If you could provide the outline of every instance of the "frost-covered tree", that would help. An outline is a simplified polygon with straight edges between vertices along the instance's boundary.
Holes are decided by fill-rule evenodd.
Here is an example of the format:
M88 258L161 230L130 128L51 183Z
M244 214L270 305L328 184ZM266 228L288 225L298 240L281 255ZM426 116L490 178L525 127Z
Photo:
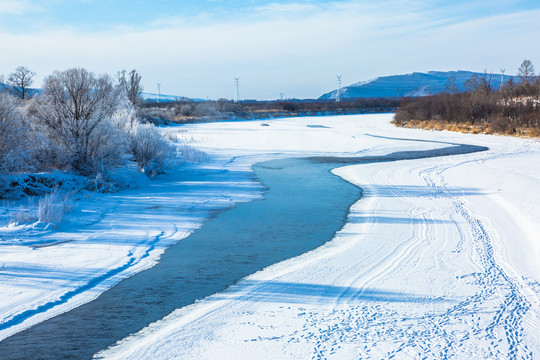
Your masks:
M1 92L0 97L0 173L6 171L10 164L9 158L14 146L18 143L17 135L19 131L15 117L16 107L14 102L10 95Z
M15 171L19 171L30 167L32 162L30 158L33 147L29 146L28 142L30 133L28 127L23 124L21 111L19 111L17 98L5 92L0 93L0 173L7 173Z
M23 99L27 98L29 88L33 82L33 77L37 74L24 66L18 66L13 73L9 74L7 84L11 86L13 90L17 95Z
M125 94L130 102L135 106L138 106L142 100L142 96L141 96L143 89L141 82L142 77L135 69L126 74L126 70L123 70L117 74L119 85L122 90Z
M29 112L47 129L47 135L59 145L66 154L69 166L83 174L91 174L97 171L100 165L110 166L120 162L122 152L118 145L122 141L122 137L118 130L112 126L110 119L117 109L118 103L118 94L109 76L105 75L97 76L83 68L75 68L60 72L55 72L44 79L43 94L36 97L30 107Z

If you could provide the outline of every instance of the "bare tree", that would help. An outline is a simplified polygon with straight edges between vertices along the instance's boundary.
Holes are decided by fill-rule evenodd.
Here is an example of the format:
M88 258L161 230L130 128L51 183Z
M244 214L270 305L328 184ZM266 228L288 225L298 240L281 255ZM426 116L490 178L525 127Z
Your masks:
M490 95L493 89L492 79L493 77L493 72L487 72L489 71L485 68L482 75L480 78L480 84L483 91L486 95Z
M119 153L118 149L110 149L111 134L113 130L109 120L117 108L118 100L117 93L109 76L105 75L99 76L80 68L75 68L60 72L55 72L44 80L43 95L36 97L30 108L30 113L36 117L48 130L49 136L63 148L68 155L68 160L72 168L84 174L89 174L95 171L96 162L113 161L114 157L111 151Z
M125 91L127 97L131 103L135 106L139 105L141 101L141 96L143 89L141 82L142 76L135 70L133 70L128 73L126 78L126 72L127 71L123 70L118 73L118 77L119 85L123 91Z
M15 69L15 71L8 76L8 85L10 85L16 93L18 95L23 99L27 96L29 88L33 82L33 77L37 74L24 66L20 66Z
M454 95L458 90L457 84L457 80L456 76L452 76L447 80L445 88L450 94L450 95Z
M518 70L518 76L522 85L528 88L532 85L535 79L535 70L533 65L531 61L529 60L524 60L520 66Z
M472 93L477 93L478 91L481 87L481 82L480 78L477 74L473 74L472 77L467 80L464 84L464 86L467 92Z

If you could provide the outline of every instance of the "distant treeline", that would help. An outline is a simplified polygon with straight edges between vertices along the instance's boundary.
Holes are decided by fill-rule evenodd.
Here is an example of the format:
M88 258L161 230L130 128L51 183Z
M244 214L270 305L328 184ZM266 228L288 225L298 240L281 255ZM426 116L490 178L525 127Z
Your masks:
M394 123L400 126L479 133L493 133L524 136L540 137L540 78L535 75L534 67L531 61L525 59L519 68L517 81L511 79L496 89L492 85L493 78L498 75L485 71L481 76L475 75L464 83L466 91L462 92L454 92L458 85L450 79L444 93L425 97L404 99L396 113Z
M245 100L236 102L225 99L221 99L213 101L201 101L181 100L173 102L163 102L147 101L142 104L141 112L145 114L146 119L154 122L163 121L167 122L186 123L225 120L261 119L282 117L320 115L366 113L395 111L400 103L399 99L370 98L362 99L346 100L338 102L331 100L290 100L268 101Z

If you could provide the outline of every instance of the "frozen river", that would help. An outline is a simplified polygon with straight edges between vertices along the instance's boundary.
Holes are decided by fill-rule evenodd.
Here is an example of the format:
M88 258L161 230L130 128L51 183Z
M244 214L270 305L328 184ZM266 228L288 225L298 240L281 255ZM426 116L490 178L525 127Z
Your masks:
M37 325L0 342L0 359L38 359L87 358L177 309L225 289L239 280L272 264L303 254L329 241L344 224L349 208L361 195L361 189L331 173L332 169L344 164L354 164L393 161L467 153L486 149L482 147L453 145L441 149L392 153L386 156L341 158L337 157L274 160L256 164L253 168L257 177L267 188L263 199L241 204L208 220L202 228L166 251L157 265L122 281L95 300ZM319 292L318 288L308 289L307 292Z

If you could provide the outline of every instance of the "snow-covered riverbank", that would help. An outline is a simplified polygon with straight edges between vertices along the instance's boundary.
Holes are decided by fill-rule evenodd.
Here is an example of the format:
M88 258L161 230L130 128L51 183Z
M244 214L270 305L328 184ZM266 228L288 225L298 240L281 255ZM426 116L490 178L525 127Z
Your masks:
M347 166L333 170L336 174L363 188L365 196L352 207L347 224L330 243L314 251L270 267L252 276L225 292L178 311L100 355L107 358L251 359L256 358L436 358L456 356L460 358L532 358L540 352L539 330L540 312L538 297L540 289L539 244L540 143L533 141L500 137L399 129L388 124L390 115L375 116L280 120L269 122L265 133L251 123L210 124L192 127L192 134L201 143L241 153L279 152L278 148L294 152L323 150L378 155L400 150L427 149L435 144L403 140L416 139L476 144L491 147L487 152L439 158ZM329 128L312 127L305 133L305 125L321 125Z
M261 126L262 122L239 122L233 123L209 124L200 132L197 125L167 128L163 130L185 140L194 139L212 155L212 161L206 164L185 166L174 176L148 182L137 190L108 195L97 195L76 201L74 209L57 228L43 228L42 224L15 226L10 223L14 214L21 212L8 202L4 202L0 219L0 340L32 325L89 301L122 279L153 265L165 248L190 234L214 211L225 209L240 201L248 201L259 197L263 188L253 179L251 165L257 162L275 158L303 155L323 155L329 152L353 152L364 149L364 145L338 133L329 136L318 129L306 128L310 118L306 118L302 123L277 127Z
M17 226L9 225L10 213L17 212L17 208L8 209L9 202L4 203L5 214L0 229L0 340L34 324L90 301L119 281L153 265L167 247L186 237L214 212L231 207L237 202L249 201L260 196L261 186L254 181L249 167L228 164L230 158L216 156L209 164L186 165L175 175L142 183L138 189L114 194L88 194L86 198L74 202L74 208L57 228L40 224Z
M70 242L37 249L16 244L0 245L0 281L1 339L19 330L91 299L122 278L152 265L166 247L188 235L211 211L258 197L262 189L251 177L250 165L267 159L315 155L364 156L383 155L397 151L438 149L448 145L404 140L413 139L473 144L491 147L488 152L439 158L340 167L333 172L365 190L365 197L353 205L347 224L332 242L316 250L253 275L227 291L176 312L102 355L120 358L309 358L408 357L450 355L524 357L531 351L538 353L540 346L534 335L538 329L538 240L540 205L534 194L540 193L540 143L526 140L395 128L389 124L392 114L270 120L262 121L198 124L164 130L193 138L193 144L213 155L213 163L189 167L178 178L156 181L141 190L83 200L61 229L37 236Z

